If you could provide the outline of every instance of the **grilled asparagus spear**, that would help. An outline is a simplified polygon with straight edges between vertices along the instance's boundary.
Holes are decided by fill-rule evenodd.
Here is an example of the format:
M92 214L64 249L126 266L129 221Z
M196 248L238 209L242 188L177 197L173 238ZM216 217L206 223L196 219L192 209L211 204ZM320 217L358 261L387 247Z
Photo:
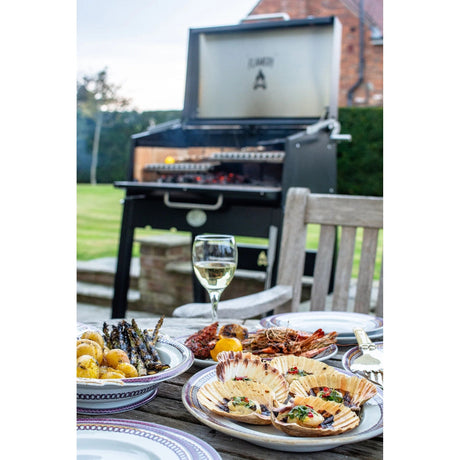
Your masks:
M155 346L158 339L159 331L162 325L165 315L162 315L158 322L157 323L153 334L152 345Z
M112 347L111 346L112 349L116 348L120 348L119 330L118 330L117 326L113 325L112 326L112 330L110 336L111 343Z
M143 376L147 375L147 370L141 356L137 349L135 341L129 331L130 327L126 321L124 325L126 335L130 344L130 348L131 352L130 357L131 364L135 366L138 372L138 376Z
M155 370L155 364L152 356L148 351L146 346L133 327L128 327L128 331L130 339L135 346L147 370L148 374Z
M106 345L110 350L112 347L110 336L109 325L104 320L103 327L103 332L104 338Z
M151 334L146 330L144 330L144 339L147 345L147 347L151 353L160 370L163 370L169 368L170 366L166 364L162 363L161 359L155 346L154 336Z
M132 325L135 332L140 338L146 350L151 358L151 363L147 366L149 373L156 373L165 369L169 368L169 365L162 363L159 356L157 351L155 348L153 339L150 341L146 338L143 332L142 332L134 319L132 319ZM158 337L158 332L156 334Z
M125 336L124 324L126 321L124 320L120 322L118 322L117 327L119 335L119 340L120 344L119 348L126 352L129 357L129 341Z

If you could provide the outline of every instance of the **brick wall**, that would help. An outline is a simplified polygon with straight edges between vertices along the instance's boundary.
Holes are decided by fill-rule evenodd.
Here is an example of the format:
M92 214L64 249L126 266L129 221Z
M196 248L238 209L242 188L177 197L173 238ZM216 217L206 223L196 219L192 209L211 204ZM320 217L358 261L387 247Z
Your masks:
M263 14L285 12L293 19L301 19L311 15L318 17L335 16L341 21L342 29L341 73L339 95L339 107L347 107L347 95L348 91L358 79L359 61L359 17L351 11L339 0L260 0L250 14ZM370 38L371 34L369 27L365 26L364 43L364 56L365 60L364 83L354 92L353 106L383 106L383 45L373 45Z

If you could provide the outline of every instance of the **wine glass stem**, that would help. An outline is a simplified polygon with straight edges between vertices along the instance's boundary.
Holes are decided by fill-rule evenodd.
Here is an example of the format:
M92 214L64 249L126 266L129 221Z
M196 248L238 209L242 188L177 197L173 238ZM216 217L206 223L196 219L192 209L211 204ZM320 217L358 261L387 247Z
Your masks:
M212 306L211 312L212 316L212 321L213 323L217 321L217 313L218 303L221 295L221 291L210 291L209 294Z

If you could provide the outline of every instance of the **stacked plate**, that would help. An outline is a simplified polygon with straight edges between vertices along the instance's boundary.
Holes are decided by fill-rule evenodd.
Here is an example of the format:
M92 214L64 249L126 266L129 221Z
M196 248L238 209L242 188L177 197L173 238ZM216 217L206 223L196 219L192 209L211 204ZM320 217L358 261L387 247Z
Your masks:
M383 338L383 319L370 315L352 312L320 311L316 312L296 312L273 315L262 319L260 323L264 328L277 327L286 327L307 332L313 332L321 328L326 333L336 331L338 334L337 339L337 343L341 345L352 345L357 343L353 330L354 328L359 327L363 329L372 341L378 340Z
M164 459L173 460L220 460L221 456L208 444L194 436L182 431L158 424L122 419L77 419L77 460L91 459L106 460L122 460L139 459L160 460Z

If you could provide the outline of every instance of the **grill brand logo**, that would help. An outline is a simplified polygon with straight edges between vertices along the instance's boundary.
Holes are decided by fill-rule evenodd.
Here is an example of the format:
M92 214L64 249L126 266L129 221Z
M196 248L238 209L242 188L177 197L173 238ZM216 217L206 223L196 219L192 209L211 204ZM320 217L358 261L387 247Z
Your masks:
M269 56L263 56L261 57L249 58L248 63L248 68L250 69L259 68L258 72L255 78L253 85L253 89L257 90L258 88L265 89L267 88L266 79L265 75L261 67L270 68L274 66L274 58Z
M248 68L251 69L258 67L273 67L274 65L274 58L272 57L265 56L263 57L249 58L248 63Z
M262 71L261 69L260 69L257 75L254 83L253 88L255 90L259 88L266 89L266 85L265 76Z

